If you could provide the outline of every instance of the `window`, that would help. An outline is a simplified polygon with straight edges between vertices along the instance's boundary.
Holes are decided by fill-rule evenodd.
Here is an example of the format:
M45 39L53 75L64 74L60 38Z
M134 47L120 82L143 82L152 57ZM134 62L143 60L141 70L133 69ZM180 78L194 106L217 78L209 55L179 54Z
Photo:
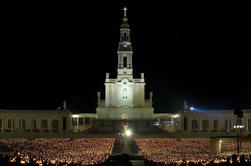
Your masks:
M42 122L42 129L47 129L48 128L48 124L46 119L43 119Z
M187 128L187 117L184 117L184 129L186 132Z
M227 131L228 127L228 120L225 120L225 124L224 129L226 129Z
M209 128L209 121L207 120L203 120L202 123L202 129L204 130L208 130Z
M232 124L230 119L229 121L229 128L231 131L232 128Z
M75 126L77 125L77 118L72 118L72 125Z
M123 36L124 34L124 39L126 39L126 35L127 35L125 31L124 33Z
M66 121L66 117L63 117L63 131L65 131L67 127Z
M193 130L198 129L198 120L192 120L192 128Z
M8 127L10 130L11 126L11 119L9 119L8 122Z
M79 125L83 125L84 124L83 121L83 117L80 117L79 120Z
M218 120L214 120L214 128L215 130L218 129Z
M52 122L52 126L53 132L57 132L58 130L58 120L53 120Z
M127 57L123 57L123 67L126 68L127 66Z
M36 129L36 120L32 119L31 123L32 129Z

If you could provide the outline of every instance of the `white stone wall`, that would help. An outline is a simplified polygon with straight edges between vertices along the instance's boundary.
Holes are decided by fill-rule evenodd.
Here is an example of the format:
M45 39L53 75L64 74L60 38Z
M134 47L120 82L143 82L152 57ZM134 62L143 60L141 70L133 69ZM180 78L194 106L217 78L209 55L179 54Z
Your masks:
M206 111L197 112L195 111L191 111L184 113L180 112L181 118L180 116L180 121L181 127L180 125L180 130L184 132L190 132L194 131L192 128L192 120L198 120L199 126L198 130L194 130L199 132L203 131L203 120L209 120L209 128L206 132L212 132L219 133L223 132L235 134L239 130L234 128L236 124L236 117L233 112L233 110L220 110L216 111L212 110ZM246 135L251 134L248 130L248 119L251 119L251 110L243 110L244 114L243 113L242 124L244 125L244 129L242 129L242 134ZM187 119L187 131L184 131L184 117L188 118ZM218 120L218 128L214 130L214 120ZM225 126L226 120L227 122L227 129Z

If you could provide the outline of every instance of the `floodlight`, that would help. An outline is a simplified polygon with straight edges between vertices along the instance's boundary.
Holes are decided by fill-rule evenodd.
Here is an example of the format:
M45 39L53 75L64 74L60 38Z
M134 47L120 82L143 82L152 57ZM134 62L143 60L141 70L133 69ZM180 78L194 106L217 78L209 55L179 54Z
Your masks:
M74 118L78 118L80 116L77 114L73 114L72 117Z
M190 110L194 110L194 107L190 107Z
M234 125L234 128L244 128L244 125Z
M131 130L126 130L125 132L126 136L131 136L132 134Z

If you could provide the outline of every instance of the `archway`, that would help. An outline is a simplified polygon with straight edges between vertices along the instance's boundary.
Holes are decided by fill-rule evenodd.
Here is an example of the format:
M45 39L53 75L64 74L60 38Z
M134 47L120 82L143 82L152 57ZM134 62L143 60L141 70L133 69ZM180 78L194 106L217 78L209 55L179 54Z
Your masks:
M204 130L208 130L209 128L209 120L203 120L202 123L202 129Z
M198 128L198 120L192 120L192 128L193 130L197 130Z
M56 119L52 121L52 128L53 132L58 132L59 129L58 128L59 124L58 126L58 119L57 121Z
M42 123L41 128L43 129L47 129L48 128L48 124L46 119L43 119L41 123Z

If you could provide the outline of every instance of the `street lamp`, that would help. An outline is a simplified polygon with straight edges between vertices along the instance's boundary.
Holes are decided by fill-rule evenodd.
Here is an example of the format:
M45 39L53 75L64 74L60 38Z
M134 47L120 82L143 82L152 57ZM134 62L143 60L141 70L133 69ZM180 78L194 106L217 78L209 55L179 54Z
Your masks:
M242 112L240 107L236 107L234 110L234 115L235 115L237 116L236 125L233 127L239 129L239 132L237 132L237 152L238 156L241 148L241 143L240 139L241 135L241 129L244 128L244 124L243 126L242 123L241 118L243 118L243 112Z
M126 130L125 133L127 137L128 135L128 137L132 135L132 134L131 130Z

